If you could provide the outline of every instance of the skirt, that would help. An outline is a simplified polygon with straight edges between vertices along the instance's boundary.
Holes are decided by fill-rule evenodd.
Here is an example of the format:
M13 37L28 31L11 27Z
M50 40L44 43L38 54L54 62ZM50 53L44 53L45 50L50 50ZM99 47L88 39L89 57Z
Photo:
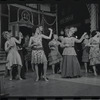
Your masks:
M41 64L47 62L47 59L43 50L32 50L31 63L34 64Z
M22 68L22 62L21 57L18 52L17 50L12 50L8 53L7 58L8 63L6 65L8 70L9 69L10 70L13 64L14 65L20 65Z
M72 55L65 55L67 56L63 56L63 61L61 71L61 76L65 78L68 77L80 77L81 75L80 65L76 56Z
M48 57L49 65L52 65L57 63L61 61L62 61L62 57L60 53L58 51L54 50L52 50L49 55Z
M90 66L94 66L100 64L100 57L94 57L90 59Z
M83 52L82 58L82 62L89 62L89 51L88 53L86 49L84 49Z
M25 56L25 61L31 61L31 51L28 51L26 55Z

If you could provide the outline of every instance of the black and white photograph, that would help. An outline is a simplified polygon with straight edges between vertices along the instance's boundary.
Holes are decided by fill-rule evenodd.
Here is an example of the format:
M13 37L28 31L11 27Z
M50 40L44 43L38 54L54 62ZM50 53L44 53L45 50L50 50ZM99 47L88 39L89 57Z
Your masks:
M73 99L80 100L100 100L100 2L86 2L89 0L67 0L56 0L56 2L31 2L7 3L0 3L0 96L1 100L21 100L19 99L26 100L75 100Z

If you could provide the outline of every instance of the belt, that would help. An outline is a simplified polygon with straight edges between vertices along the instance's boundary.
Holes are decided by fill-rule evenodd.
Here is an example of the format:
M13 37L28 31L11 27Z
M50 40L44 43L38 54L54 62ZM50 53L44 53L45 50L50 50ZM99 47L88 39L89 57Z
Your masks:
M43 50L43 48L41 47L39 48L32 48L32 50Z

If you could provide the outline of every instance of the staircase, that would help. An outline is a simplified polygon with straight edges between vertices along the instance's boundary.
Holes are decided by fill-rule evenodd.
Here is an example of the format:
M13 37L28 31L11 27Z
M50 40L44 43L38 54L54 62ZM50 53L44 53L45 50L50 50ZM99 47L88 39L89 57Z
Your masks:
M6 52L4 51L0 51L0 96L4 96L7 95L5 92L4 79L6 67L7 60L6 62Z

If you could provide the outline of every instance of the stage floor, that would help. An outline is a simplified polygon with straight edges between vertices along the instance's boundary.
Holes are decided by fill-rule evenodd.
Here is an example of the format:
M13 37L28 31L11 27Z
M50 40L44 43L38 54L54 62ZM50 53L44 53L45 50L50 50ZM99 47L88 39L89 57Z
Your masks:
M5 79L5 89L8 94L9 92L9 96L13 97L20 96L30 96L34 97L33 96L37 97L42 96L48 96L46 97L55 96L57 97L62 96L100 96L100 76L95 77L92 73L86 74L85 75L84 70L82 70L83 76L80 78L75 78L71 79L61 78L61 75L59 74L54 74L53 76L51 70L48 70L48 72L47 76L49 79L49 81L48 82L41 80L37 82L35 80L36 77L35 72L30 71L26 73L26 79L24 80L14 80L10 81L8 76Z

